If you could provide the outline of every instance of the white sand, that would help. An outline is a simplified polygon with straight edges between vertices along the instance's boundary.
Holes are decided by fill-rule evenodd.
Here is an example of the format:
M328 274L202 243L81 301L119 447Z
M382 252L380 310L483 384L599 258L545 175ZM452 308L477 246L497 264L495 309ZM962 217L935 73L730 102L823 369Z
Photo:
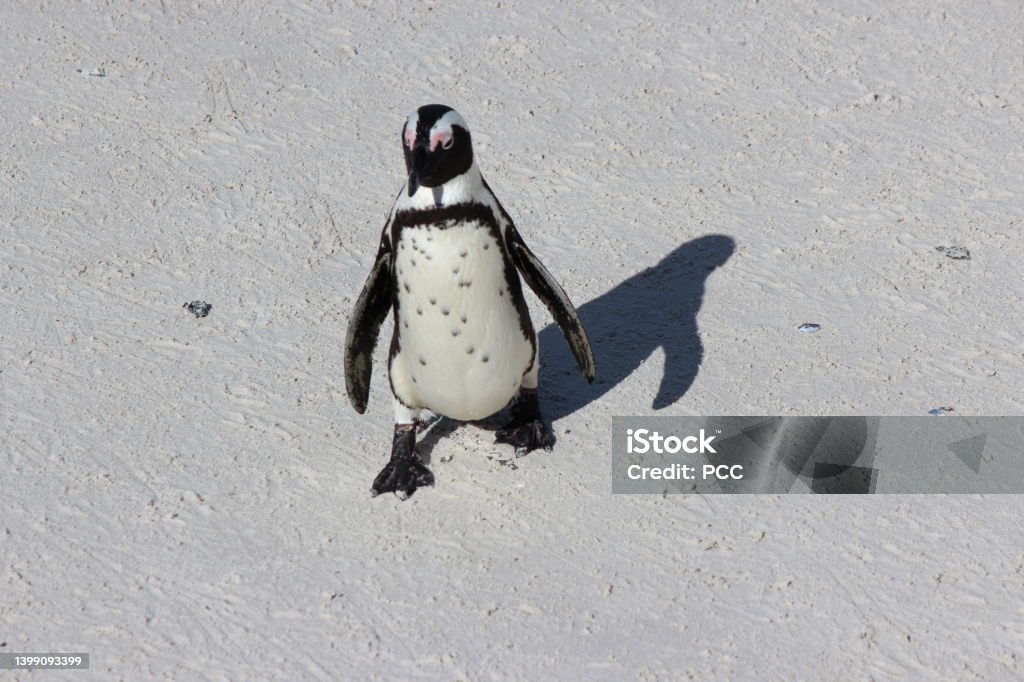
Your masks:
M0 651L85 651L101 679L474 679L885 678L1020 678L1024 653L1024 499L1013 497L612 497L609 491L612 414L920 414L944 404L963 414L1024 414L1022 228L1024 173L1024 12L1017 3L706 3L571 3L541 12L542 3L368 3L268 9L264 3L195 9L170 1L120 9L3 3L0 20ZM390 404L380 361L367 415L356 415L345 398L340 354L347 316L372 261L380 228L403 176L398 130L410 109L433 100L456 106L472 125L481 167L526 239L578 303L598 355L599 383L585 387L557 330L545 329L541 397L560 441L552 454L534 453L511 466L487 429L465 425L428 446L438 484L407 501L369 497L369 484L390 451ZM195 319L180 307L195 298L214 304L209 318ZM951 261L934 248L967 246L971 261ZM823 325L816 335L795 331L805 321ZM539 328L550 319L531 298Z

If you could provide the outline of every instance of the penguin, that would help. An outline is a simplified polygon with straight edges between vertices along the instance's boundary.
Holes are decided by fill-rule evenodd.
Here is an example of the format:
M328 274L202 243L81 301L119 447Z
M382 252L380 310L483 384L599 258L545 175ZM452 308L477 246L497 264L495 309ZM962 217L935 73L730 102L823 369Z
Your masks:
M517 457L539 448L550 450L555 441L542 416L538 400L539 358L537 337L523 292L521 277L545 305L562 330L586 382L593 382L596 370L593 352L582 324L568 296L521 237L512 220L482 176L475 159L469 127L461 115L449 106L433 104L420 107L407 117L400 134L408 178L384 224L375 261L348 322L344 354L346 391L353 407L360 414L366 412L374 352L381 326L390 311L394 320L387 370L395 418L391 458L372 483L373 496L391 491L404 501L419 487L434 485L434 477L415 450L416 431L437 415L460 421L479 420L497 413L512 403L508 422L496 432L495 442L513 446Z

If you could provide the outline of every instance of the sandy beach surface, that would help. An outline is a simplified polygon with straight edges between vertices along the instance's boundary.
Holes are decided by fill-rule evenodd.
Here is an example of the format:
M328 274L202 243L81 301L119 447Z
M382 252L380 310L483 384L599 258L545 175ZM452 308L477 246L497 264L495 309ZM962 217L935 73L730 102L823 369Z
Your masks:
M1024 415L1024 241L1024 8L1014 2L686 3L176 3L3 3L0 17L0 652L88 651L92 672L46 673L48 679L1012 679L1024 675L1024 499L1016 496L613 496L610 491L611 418L616 415L923 415L943 405L962 415ZM368 487L391 449L391 409L380 344L368 412L357 416L345 396L341 349L348 316L373 260L380 229L405 175L398 133L409 111L430 101L454 105L470 122L480 167L527 241L572 296L595 345L599 380L586 386L546 309L529 297L542 348L541 402L558 439L556 449L513 460L509 447L492 445L494 424L439 424L423 445L438 484L401 503L393 494L371 500ZM201 319L181 307L196 299L213 305ZM968 249L970 260L947 257L952 245ZM4 680L43 677L6 671Z

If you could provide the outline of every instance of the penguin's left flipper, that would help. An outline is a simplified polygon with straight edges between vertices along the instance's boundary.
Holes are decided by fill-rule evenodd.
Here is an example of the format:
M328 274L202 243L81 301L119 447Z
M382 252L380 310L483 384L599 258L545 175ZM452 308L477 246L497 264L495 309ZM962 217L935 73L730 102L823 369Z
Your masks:
M542 448L550 452L554 444L554 437L541 416L536 389L523 389L520 392L518 400L512 408L510 421L495 433L495 442L513 445L517 457L522 456L533 450Z
M512 260L528 285L549 310L557 324L561 328L580 369L588 383L592 383L596 373L596 365L593 352L584 328L572 303L564 291L533 252L529 249L513 225L509 220L506 235L506 239Z
M393 280L391 270L391 251L387 239L383 238L373 267L355 306L347 328L344 355L345 380L348 397L355 410L362 415L366 411L372 371L372 355L378 339L380 329L392 306L393 300Z

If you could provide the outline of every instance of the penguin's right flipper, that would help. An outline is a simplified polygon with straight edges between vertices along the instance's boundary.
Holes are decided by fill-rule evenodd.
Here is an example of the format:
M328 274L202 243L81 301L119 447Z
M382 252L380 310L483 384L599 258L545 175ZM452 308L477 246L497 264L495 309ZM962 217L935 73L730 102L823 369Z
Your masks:
M353 310L347 329L344 354L345 381L348 397L355 410L361 414L366 411L372 371L372 355L378 339L380 328L393 304L393 283L391 271L391 251L387 239L383 239L373 267Z

